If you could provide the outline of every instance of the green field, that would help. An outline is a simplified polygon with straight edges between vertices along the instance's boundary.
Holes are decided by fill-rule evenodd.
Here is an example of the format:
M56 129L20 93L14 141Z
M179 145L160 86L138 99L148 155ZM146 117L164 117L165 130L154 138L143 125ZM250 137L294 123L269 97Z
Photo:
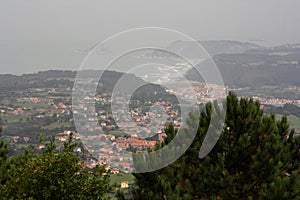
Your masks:
M57 123L53 123L49 125L42 127L45 129L51 130L57 128L66 127L64 128L69 128L73 126L72 122L55 122Z
M121 173L119 174L112 174L110 177L110 181L112 184L117 183L115 184L119 184L123 181L128 181L129 184L133 184L135 182L134 177L131 173Z
M108 131L107 134L109 134L113 135L117 137L121 137L126 135L126 133L120 130L114 130L112 131Z
M13 102L13 104L14 106L23 107L38 109L43 108L45 109L49 107L50 106L46 103L40 102L36 103L28 102Z
M23 121L24 122L28 119L26 118L31 118L27 116L18 115L6 114L1 114L1 120L6 123L11 123Z

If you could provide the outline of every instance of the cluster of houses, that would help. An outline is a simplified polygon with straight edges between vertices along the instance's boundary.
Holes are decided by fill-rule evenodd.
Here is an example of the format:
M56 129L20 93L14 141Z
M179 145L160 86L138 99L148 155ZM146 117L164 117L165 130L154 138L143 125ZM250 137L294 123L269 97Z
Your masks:
M17 102L22 102L35 104L40 103L48 104L48 108L33 109L24 107L10 107L7 105L0 105L0 112L15 115L26 114L30 116L34 112L42 113L35 117L52 116L55 114L61 114L70 113L72 109L74 114L79 115L88 122L94 121L99 123L97 127L90 127L89 123L83 124L82 130L89 132L98 133L90 136L86 133L80 133L72 132L76 139L82 139L86 144L85 148L90 151L102 162L112 163L111 170L112 173L118 173L116 169L121 169L124 171L130 171L131 158L124 155L123 151L145 151L155 148L158 142L162 142L166 136L163 130L168 122L173 123L176 130L181 126L180 111L180 106L166 101L151 102L147 102L147 106L158 105L163 107L166 117L160 113L154 113L138 107L130 110L125 110L121 107L115 111L117 116L111 113L111 95L107 93L97 94L86 94L84 101L93 102L93 104L86 104L82 103L78 105L71 105L71 98L59 98L59 101L56 96L47 96L47 98L35 97L28 97L16 98ZM218 98L224 98L226 93L227 87L212 84L193 84L187 87L177 88L176 91L172 90L168 90L167 92L180 96L185 99L192 98L191 92L196 95L198 103L203 103ZM295 103L300 104L300 100L281 99L254 97L252 98L260 100L264 104L276 104ZM67 140L72 131L65 131L57 134L57 139L62 142ZM64 92L63 88L59 89L49 89L48 94L54 94L57 92ZM113 131L121 131L126 129L127 135L118 136L118 134L113 134ZM123 115L129 116L130 121L116 121ZM139 137L144 133L147 135L156 135L155 139L148 137ZM90 166L96 165L94 160L87 163ZM79 152L83 151L82 147L78 147L75 151ZM29 137L21 138L24 142L29 140ZM12 139L15 141L21 139L17 136ZM97 104L97 109L94 108ZM135 102L138 104L141 102Z
M295 104L296 104L300 105L300 100L298 99L299 100L287 99L271 98L263 97L253 96L252 98L255 100L259 100L261 104L279 105L283 105L288 103Z
M135 136L125 137L120 136L116 137L115 135L109 134L86 135L81 135L74 131L64 131L56 135L57 140L61 142L66 142L72 133L74 139L78 140L80 139L84 142L84 146L78 147L75 148L75 152L81 153L85 150L87 150L93 154L93 155L98 161L92 159L85 162L85 165L90 168L92 168L99 164L104 165L102 164L106 164L111 173L115 174L119 173L119 170L125 171L131 171L132 159L129 154L124 153L135 149L141 152L147 151L148 148L153 149L158 142L163 142L167 134L163 133L158 134L157 140L141 139Z

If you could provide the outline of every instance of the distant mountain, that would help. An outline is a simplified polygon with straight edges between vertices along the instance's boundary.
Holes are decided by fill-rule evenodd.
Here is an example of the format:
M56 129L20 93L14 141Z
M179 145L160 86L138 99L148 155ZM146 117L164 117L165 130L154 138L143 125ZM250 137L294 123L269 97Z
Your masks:
M28 88L34 88L55 87L59 87L61 84L65 87L73 87L77 72L75 71L53 70L43 71L31 74L26 74L18 76L16 75L4 74L0 75L0 91L4 91L17 90ZM98 76L99 72L103 74L100 81L100 87L107 92L112 90L114 86L117 82L124 74L119 72L111 71L107 71L85 70L80 73L82 78L91 79L95 79L99 78ZM132 74L127 75L131 81L136 82L140 84L143 83L143 80L137 77Z
M113 71L106 71L86 70L81 72L81 78L92 79L99 79L98 74L103 73L100 80L96 91L100 93L104 92L111 93L120 79L124 79L121 85L120 84L120 89L125 92L130 88L136 86L137 88L133 95L132 99L138 99L143 101L150 100L154 101L156 100L163 99L166 101L177 101L176 97L166 92L164 88L159 85L145 82L143 79L137 77L133 74L128 74L124 75L124 73ZM52 70L29 74L19 75L21 76L6 74L0 74L0 94L5 95L10 92L26 90L32 88L73 88L75 79L77 72L75 71ZM154 93L158 94L154 97L153 95L150 95ZM147 100L146 97L150 97ZM138 87L142 85L142 87Z
M213 60L218 67L221 74L226 85L232 88L241 87L253 87L261 85L289 85L300 86L300 45L285 45L280 47L251 49L243 53L225 54L221 54L213 56ZM194 80L200 80L199 75L195 69L191 69L186 74L187 79ZM196 67L198 70L209 69L213 64L211 60L205 60Z
M208 51L208 53L212 56L220 54L235 54L244 53L250 50L266 49L263 47L253 43L246 42L232 41L222 40L220 41L202 41L198 42Z
M73 82L72 81L76 75L76 72L71 71L55 70L49 70L31 74L17 75L4 74L0 74L0 92L6 92L20 90L24 90L28 88L33 88L54 87L59 87L61 84L67 87L71 87L73 86Z
M139 100L143 102L146 101L154 101L152 102L163 100L173 102L177 102L177 98L173 95L166 92L165 88L160 85L145 82L143 79L137 77L133 74L125 74L120 72L110 71L104 71L99 82L102 83L98 85L97 92L101 93L105 92L112 93L115 88L116 90L116 85L122 78L122 82L118 84L118 91L127 92L131 92L132 87L138 89L133 93L132 98L134 100ZM81 75L86 78L99 78L97 71L93 70L85 70Z

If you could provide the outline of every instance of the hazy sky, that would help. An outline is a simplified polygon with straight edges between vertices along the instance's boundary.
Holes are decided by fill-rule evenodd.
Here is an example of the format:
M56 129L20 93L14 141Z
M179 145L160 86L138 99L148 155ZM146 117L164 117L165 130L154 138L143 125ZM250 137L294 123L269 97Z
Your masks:
M122 1L110 0L106 1L94 0L1 0L0 7L0 73L13 73L18 74L50 69L68 69L77 70L86 54L86 50L111 35L127 29L139 27L154 26L169 28L180 31L198 40L237 40L241 41L264 40L258 44L269 45L277 45L287 43L300 43L300 0L200 0L178 1L172 0L156 1L130 0Z

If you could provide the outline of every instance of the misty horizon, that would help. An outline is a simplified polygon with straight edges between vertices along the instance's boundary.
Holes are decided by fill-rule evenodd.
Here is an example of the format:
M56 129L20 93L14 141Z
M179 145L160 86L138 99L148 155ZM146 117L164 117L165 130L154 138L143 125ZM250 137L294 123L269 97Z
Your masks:
M73 53L74 58L79 62L78 65L70 66L60 66L44 67L35 69L33 65L33 70L26 68L27 69L18 68L18 71L0 71L0 74L5 75L9 74L13 75L22 76L22 75L35 74L41 72L54 70L72 71L76 72L81 70L80 67L81 63L84 59L84 58L94 47L98 52L96 53L103 54L116 54L108 49L103 50L103 49L98 50L100 49L95 48L95 45L90 46L89 48L73 50L74 51L69 53ZM285 43L277 45L271 46L265 46L253 41L249 41L229 40L224 39L222 40L210 40L196 41L200 43L203 42L217 42L215 43L228 42L246 44L256 45L260 47L270 49L287 45L300 45L300 42L292 43ZM104 66L103 68L96 66L92 66L94 67L87 67L82 70L104 70ZM188 42L186 41L173 41L170 45L177 42ZM112 69L108 71L112 71L123 72L119 70L114 70ZM209 52L204 46L203 48L210 54L212 52ZM17 67L23 67L21 66L14 66ZM78 60L81 59L80 61ZM38 67L40 66L35 66Z
M206 0L201 1L177 2L169 0L162 2L143 2L136 0L125 2L103 1L92 1L86 2L75 0L71 2L64 0L45 1L41 2L34 0L23 1L11 0L1 2L0 13L0 21L1 25L0 38L0 73L22 74L35 72L43 70L56 69L77 70L91 47L113 35L129 29L145 27L162 27L182 32L198 41L213 40L230 40L255 43L266 47L288 44L300 43L300 30L299 26L300 16L298 9L300 5L300 1L290 0L285 1L273 0L260 1L256 0L239 1L225 0L221 2ZM164 38L156 37L158 41L164 42Z

